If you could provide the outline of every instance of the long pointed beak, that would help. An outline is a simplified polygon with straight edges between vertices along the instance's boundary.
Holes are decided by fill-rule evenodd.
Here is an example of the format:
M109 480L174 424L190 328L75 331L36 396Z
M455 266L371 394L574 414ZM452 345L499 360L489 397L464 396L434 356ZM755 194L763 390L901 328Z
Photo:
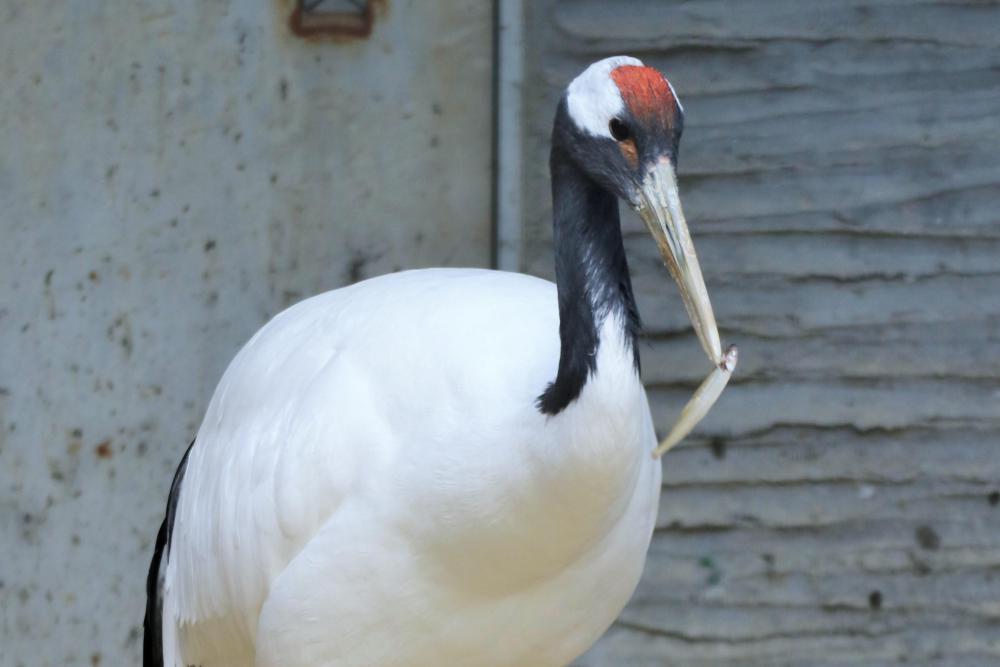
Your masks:
M713 364L723 363L723 353L713 311L696 254L681 206L673 166L668 158L662 158L648 172L642 183L637 211L656 241L670 273L678 285L684 304L703 349Z

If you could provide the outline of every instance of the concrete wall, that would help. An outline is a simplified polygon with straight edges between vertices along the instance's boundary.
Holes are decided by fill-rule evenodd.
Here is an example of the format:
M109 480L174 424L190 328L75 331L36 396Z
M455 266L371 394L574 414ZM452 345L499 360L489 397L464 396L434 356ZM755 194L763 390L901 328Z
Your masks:
M373 37L365 41L306 43L288 34L286 2L140 0L0 3L0 545L0 666L131 665L138 661L145 572L173 470L199 422L211 391L234 352L269 316L304 296L396 268L430 265L488 265L491 254L491 6L474 0L445 3L382 2Z
M568 80L591 60L617 53L632 53L667 72L688 112L680 156L680 189L724 340L740 344L742 364L722 400L694 437L665 458L665 484L658 528L641 588L615 628L578 664L588 667L634 665L732 666L913 665L982 666L1000 664L1000 202L1000 5L988 2L923 2L759 0L755 2L543 1L527 4L525 256L531 272L551 273L546 153L554 100ZM659 428L665 429L707 369L678 298L641 223L629 217L627 246L647 331L642 364Z

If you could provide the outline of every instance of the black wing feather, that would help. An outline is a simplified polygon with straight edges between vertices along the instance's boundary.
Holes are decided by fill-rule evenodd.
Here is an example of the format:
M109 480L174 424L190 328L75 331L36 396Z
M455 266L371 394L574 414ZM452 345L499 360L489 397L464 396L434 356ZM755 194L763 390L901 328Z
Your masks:
M161 570L161 562L165 563L170 551L176 508L189 454L194 444L193 440L181 460L175 473L168 498L165 516L158 532L146 582L147 601L144 622L143 657L143 667L163 667L162 624L162 590L160 574Z

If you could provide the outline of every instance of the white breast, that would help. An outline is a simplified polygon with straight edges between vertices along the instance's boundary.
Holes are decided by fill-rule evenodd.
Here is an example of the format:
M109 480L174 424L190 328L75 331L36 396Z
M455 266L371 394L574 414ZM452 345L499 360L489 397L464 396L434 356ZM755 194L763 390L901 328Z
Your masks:
M177 631L176 659L205 666L249 664L298 666L333 665L562 665L587 648L617 615L638 580L655 517L660 471L648 454L656 444L644 393L613 321L604 322L596 374L573 404L554 418L542 415L533 403L556 372L559 350L555 287L524 275L472 270L426 270L386 276L310 299L274 318L237 356L217 389L188 462L167 574L167 604Z

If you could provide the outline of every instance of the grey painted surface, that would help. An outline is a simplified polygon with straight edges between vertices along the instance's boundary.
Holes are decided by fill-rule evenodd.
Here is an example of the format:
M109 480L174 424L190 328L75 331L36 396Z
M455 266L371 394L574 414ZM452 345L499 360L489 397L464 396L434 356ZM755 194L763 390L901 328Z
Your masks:
M129 665L138 662L144 576L172 472L195 430L214 384L237 349L269 316L306 295L400 267L490 263L491 8L475 0L447 3L388 2L369 41L307 44L286 34L287 2L136 0L51 2L0 3L0 494L0 666Z
M564 84L588 62L607 55L631 52L668 73L688 112L680 159L681 191L724 338L741 347L741 365L728 391L694 438L666 456L662 511L643 583L618 624L579 664L589 667L629 665L1000 665L1000 193L1000 6L991 2L683 2L546 1L528 4L525 262L529 271L551 274L546 152L553 106ZM665 429L707 368L672 285L640 223L629 216L627 244L648 334L643 363L658 427Z

